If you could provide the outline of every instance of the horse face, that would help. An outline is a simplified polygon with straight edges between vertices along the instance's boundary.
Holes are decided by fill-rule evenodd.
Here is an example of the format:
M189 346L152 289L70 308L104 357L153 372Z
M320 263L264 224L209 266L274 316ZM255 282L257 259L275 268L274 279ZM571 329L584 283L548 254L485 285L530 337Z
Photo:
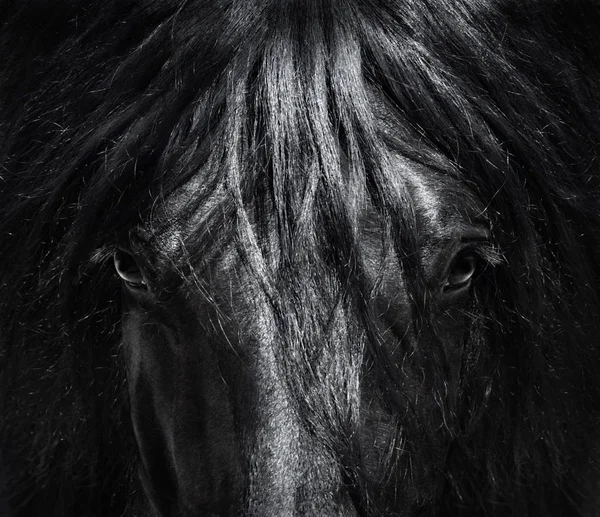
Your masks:
M395 254L388 249L377 212L366 202L360 212L360 253L374 293L369 303L381 338L380 351L389 362L387 374L378 370L371 351L356 344L365 338L359 323L334 306L325 308L335 339L306 344L308 370L324 367L327 371L320 384L306 372L289 372L295 362L281 358L292 352L277 337L273 322L260 307L261 300L249 294L252 275L231 240L207 235L202 258L181 260L193 231L181 224L176 211L195 190L192 185L178 199L170 200L162 216L164 230L159 239L144 227L130 234L134 237L115 254L115 266L124 283L123 331L132 419L139 452L139 472L145 492L160 515L288 515L355 515L365 503L359 496L369 486L376 487L371 504L397 508L400 515L411 514L435 498L441 487L440 473L448 451L463 365L464 345L473 317L476 287L481 283L489 241L481 204L452 177L397 159L397 178L407 187L418 228L418 246L427 301L419 330L407 287L409 282ZM316 305L328 304L327 285L310 285ZM347 426L333 424L347 397ZM444 364L442 370L430 368L431 363ZM306 384L307 390L297 390L297 384ZM435 371L436 379L424 374Z

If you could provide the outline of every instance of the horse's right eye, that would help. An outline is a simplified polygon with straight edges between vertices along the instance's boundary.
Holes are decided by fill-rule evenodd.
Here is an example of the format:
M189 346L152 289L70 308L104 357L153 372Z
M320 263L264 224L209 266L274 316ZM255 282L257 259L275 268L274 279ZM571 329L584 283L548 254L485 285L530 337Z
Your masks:
M449 273L444 286L444 290L456 290L468 287L480 268L480 259L474 252L470 252L461 255L454 263Z
M115 270L121 279L130 287L136 289L147 289L147 284L140 268L131 254L119 249L114 253L113 257Z

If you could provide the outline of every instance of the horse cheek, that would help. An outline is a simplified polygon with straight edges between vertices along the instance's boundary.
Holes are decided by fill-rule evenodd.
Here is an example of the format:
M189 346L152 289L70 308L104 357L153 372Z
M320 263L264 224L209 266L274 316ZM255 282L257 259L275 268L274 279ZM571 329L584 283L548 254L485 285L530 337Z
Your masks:
M233 422L233 413L228 390L222 378L207 335L196 325L192 316L185 319L192 322L186 325L164 323L164 318L137 308L124 315L123 332L132 422L139 451L139 472L142 485L154 507L162 515L228 513L240 504L239 457ZM170 308L169 313L181 314L181 308Z

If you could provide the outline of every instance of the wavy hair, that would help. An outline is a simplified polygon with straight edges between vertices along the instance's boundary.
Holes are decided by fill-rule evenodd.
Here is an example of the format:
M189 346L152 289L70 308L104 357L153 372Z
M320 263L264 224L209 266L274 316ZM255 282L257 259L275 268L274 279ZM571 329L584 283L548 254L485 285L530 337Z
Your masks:
M369 202L380 216L383 240L405 273L416 327L430 328L413 201L390 164L395 154L466 186L482 203L499 253L485 296L477 296L457 408L442 409L452 421L453 436L441 487L432 495L414 494L424 508L435 508L439 515L584 515L583 494L598 478L591 460L579 475L572 469L594 450L600 392L598 275L600 232L598 155L600 132L600 10L594 2L480 0L307 0L297 1L177 0L10 2L0 15L0 354L0 488L17 516L53 509L55 515L118 514L133 510L138 492L134 478L135 447L128 418L120 343L120 290L107 261L120 239L142 224L158 235L173 224L186 228L185 263L199 264L224 242L234 242L248 274L248 297L257 301L250 340L280 339L279 361L306 426L334 452L362 515L383 515L377 480L366 475L359 442L363 364L371 366L403 437L418 434L428 444L438 429L424 426L411 390L389 357L372 303L377 284L361 251L360 203ZM426 364L430 392L443 393L444 353L433 350ZM418 446L406 443L401 453L390 453L384 475L391 475L402 453L419 466ZM193 195L173 208L169 200L192 183ZM394 482L408 482L399 472Z

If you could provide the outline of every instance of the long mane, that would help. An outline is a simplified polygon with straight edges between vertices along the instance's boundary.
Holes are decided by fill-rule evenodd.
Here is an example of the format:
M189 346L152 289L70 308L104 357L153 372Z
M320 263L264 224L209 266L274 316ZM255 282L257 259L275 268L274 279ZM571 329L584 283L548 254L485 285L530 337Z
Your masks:
M456 179L486 203L485 214L504 259L494 270L493 295L477 302L484 317L471 330L467 371L462 380L460 406L451 411L457 433L449 458L443 497L446 506L527 514L534 508L549 514L576 504L587 480L573 477L569 467L591 450L600 396L598 303L600 246L598 150L600 146L600 8L581 0L574 9L562 2L454 1L185 1L23 2L10 4L0 15L0 286L0 415L0 464L11 470L1 481L14 509L54 508L56 515L124 512L135 503L134 445L128 420L124 375L119 352L120 289L107 261L119 237L149 220L160 235L160 206L199 176L192 199L178 209L177 219L197 225L186 245L189 261L199 260L212 236L234 240L252 279L249 291L258 300L257 313L276 322L268 337L256 326L254 339L282 339L290 353L280 358L305 415L321 413L322 418L305 422L336 451L349 483L366 494L359 504L375 514L376 485L360 476L361 452L349 438L359 423L359 381L362 358L366 356L393 390L402 383L385 363L381 332L373 322L359 241L360 210L351 192L360 192L381 216L383 232L403 267L416 279L410 287L415 313L427 327L413 203L390 165L392 153ZM326 340L317 380L328 382L327 372L337 359L349 382L345 399L311 390L308 343ZM321 329L337 299L343 300L351 352ZM331 299L320 300L298 284L314 285L317 274L330 275ZM387 403L399 408L408 401L397 393ZM277 248L267 245L275 227Z

